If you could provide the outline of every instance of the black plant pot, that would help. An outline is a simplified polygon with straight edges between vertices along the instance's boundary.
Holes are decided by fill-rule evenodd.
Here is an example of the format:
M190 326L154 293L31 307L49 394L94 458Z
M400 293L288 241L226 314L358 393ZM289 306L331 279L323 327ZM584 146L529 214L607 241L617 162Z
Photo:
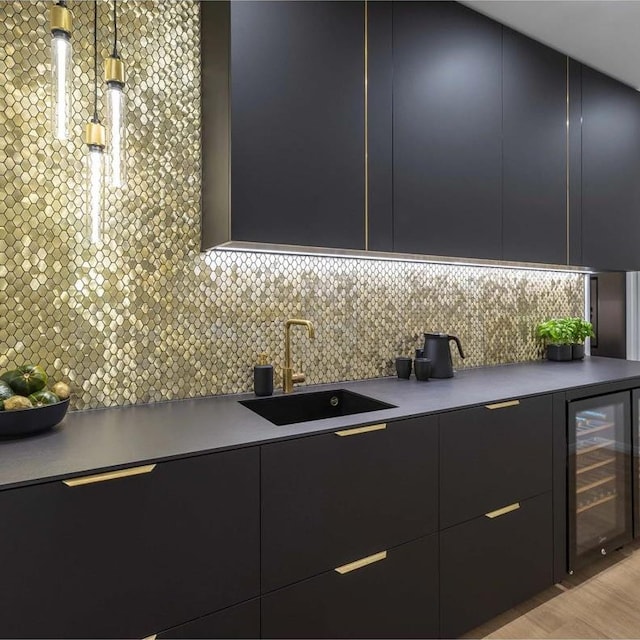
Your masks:
M574 343L571 345L572 349L572 360L580 360L584 359L585 355L585 347L584 343Z
M572 345L568 344L556 345L558 344L550 344L546 346L547 359L550 361L572 361Z

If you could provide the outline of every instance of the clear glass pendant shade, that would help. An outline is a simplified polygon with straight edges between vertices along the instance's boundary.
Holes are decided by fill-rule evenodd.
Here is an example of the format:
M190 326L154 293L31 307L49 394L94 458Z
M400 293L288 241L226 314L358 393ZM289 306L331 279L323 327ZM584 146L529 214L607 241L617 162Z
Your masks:
M87 209L85 217L89 226L88 233L91 243L94 244L101 242L103 231L104 178L104 165L105 155L102 147L95 145L89 145L86 160L86 177Z
M120 188L124 187L126 179L126 142L125 99L124 86L116 82L108 82L106 93L106 119L107 141L106 149L107 155L107 168L108 182L110 186Z
M72 46L69 34L62 31L54 31L52 35L51 50L51 70L52 74L51 83L52 94L51 99L51 128L54 138L65 141L69 136L70 103L71 93L71 80Z

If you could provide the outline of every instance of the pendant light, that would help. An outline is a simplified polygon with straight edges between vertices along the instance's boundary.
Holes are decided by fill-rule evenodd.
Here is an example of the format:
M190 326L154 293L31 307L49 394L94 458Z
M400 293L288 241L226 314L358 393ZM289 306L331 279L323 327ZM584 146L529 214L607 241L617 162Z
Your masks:
M106 137L105 130L98 117L98 81L97 77L98 69L97 35L98 29L98 9L97 0L94 0L94 100L92 119L85 126L85 142L88 150L86 162L86 203L87 209L86 213L89 224L90 239L93 244L100 242L102 233L102 214L104 194L104 153Z
M118 53L117 8L117 0L113 0L113 20L114 38L112 55L105 60L106 102L107 148L108 178L110 186L120 188L124 187L125 179L126 158L125 103L125 96L124 92L125 80L124 65Z
M50 7L51 55L51 130L54 138L60 140L68 140L69 132L70 103L71 89L70 85L71 77L72 51L71 37L72 21L71 11L66 7L66 1L61 0Z

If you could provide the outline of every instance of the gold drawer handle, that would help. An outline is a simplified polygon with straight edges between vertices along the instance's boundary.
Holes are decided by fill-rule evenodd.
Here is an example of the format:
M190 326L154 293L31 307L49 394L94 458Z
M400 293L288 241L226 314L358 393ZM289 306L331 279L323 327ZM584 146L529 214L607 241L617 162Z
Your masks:
M386 559L387 555L387 550L363 558L336 568L335 569L336 572L342 575L361 568L376 562Z
M517 406L520 404L520 400L513 400L504 402L485 405L485 409L493 410Z
M69 487L73 487L117 479L149 473L153 471L157 464L151 464L142 466L129 468L120 470L93 475L63 480L64 484Z
M486 513L485 516L491 519L495 518L520 509L521 503L517 502L512 504L496 510Z
M387 428L387 423L382 423L351 429L333 432L337 435L341 437L356 435L376 431L383 430Z

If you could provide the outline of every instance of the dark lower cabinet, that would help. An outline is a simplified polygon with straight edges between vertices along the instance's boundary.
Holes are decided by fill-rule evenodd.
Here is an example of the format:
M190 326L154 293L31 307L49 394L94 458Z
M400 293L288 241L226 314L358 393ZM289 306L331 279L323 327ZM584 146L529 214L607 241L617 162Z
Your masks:
M260 599L258 598L249 601L197 619L157 634L158 640L185 639L251 639L260 637Z
M445 528L494 510L504 505L549 491L552 487L552 439L553 419L552 396L546 395L451 412L441 415L440 423L440 527Z
M436 534L388 550L385 558L343 574L333 570L262 597L262 635L267 638L428 638L439 637L438 611L438 541Z
M0 600L0 637L23 638L43 637L74 638L141 638L259 595L259 452L256 448L188 458L130 470L135 476L84 478L91 482L69 486L62 481L0 492L0 548L2 552L2 596Z
M266 445L261 448L262 504L262 589L263 593L339 566L350 561L428 534L437 530L438 436L438 417L430 416L371 426L372 431L348 430Z
M553 533L551 492L521 502L506 506L505 513L491 517L483 516L440 532L440 561L441 637L447 638L456 637L553 584Z

